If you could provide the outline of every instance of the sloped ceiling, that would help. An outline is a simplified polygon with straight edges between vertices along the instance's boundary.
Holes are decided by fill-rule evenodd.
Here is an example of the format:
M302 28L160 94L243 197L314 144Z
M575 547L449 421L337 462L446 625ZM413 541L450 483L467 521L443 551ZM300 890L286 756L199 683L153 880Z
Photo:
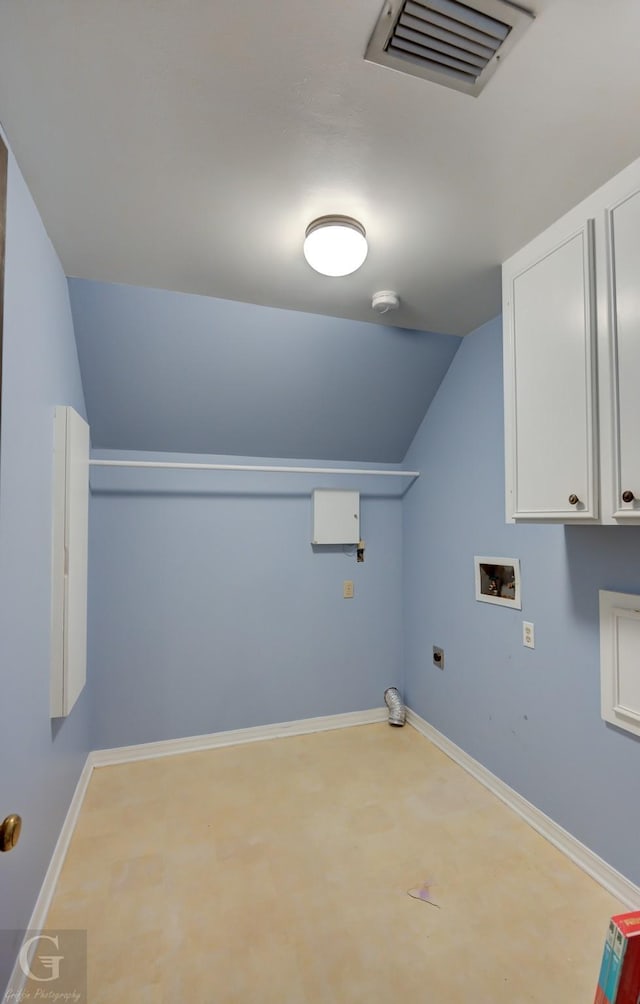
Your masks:
M529 0L536 18L477 99L363 60L382 0L246 0L241 4L211 0L45 0L5 0L0 6L0 118L67 274L78 278L69 282L94 447L384 462L400 462L459 343L457 338L500 312L500 262L640 153L638 128L640 5L636 0ZM340 280L317 275L305 263L301 248L306 223L325 212L352 215L364 222L371 243L363 269ZM396 289L402 301L399 312L380 318L371 311L371 295L379 289Z
M0 5L0 117L67 274L83 278L176 290L379 323L369 307L375 290L396 289L403 308L384 321L401 327L464 334L499 312L499 264L539 231L640 154L638 127L640 5L637 0L523 0L535 11L536 19L477 99L363 60L383 0L69 0L4 0ZM360 218L370 237L370 255L361 271L344 280L329 280L310 271L301 254L305 225L325 213L342 213Z
M400 463L461 341L457 337L390 327L200 296L74 279L68 282L93 447L107 449Z

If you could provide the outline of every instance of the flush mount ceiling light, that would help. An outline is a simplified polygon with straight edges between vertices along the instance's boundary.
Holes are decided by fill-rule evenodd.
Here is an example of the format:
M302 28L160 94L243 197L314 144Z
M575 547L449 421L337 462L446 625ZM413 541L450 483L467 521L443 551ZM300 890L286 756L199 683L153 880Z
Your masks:
M368 250L365 229L357 220L348 217L335 215L328 215L315 220L307 227L304 244L304 255L309 265L320 274L334 277L348 275L356 271L365 261Z

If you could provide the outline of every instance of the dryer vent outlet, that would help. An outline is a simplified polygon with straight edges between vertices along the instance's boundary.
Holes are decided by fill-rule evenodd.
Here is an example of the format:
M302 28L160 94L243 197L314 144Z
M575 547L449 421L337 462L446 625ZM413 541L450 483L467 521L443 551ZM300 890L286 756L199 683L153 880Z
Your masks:
M406 710L401 698L398 690L394 687L389 687L384 694L384 699L389 711L388 721L390 725L399 726L404 726L406 719Z

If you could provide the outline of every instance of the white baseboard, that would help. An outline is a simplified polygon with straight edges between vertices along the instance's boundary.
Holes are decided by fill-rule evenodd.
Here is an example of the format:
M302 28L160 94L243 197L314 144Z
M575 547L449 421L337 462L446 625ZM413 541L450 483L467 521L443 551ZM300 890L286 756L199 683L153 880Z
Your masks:
M388 716L388 708L382 707L368 710L240 729L184 738L95 751L89 755L93 767L106 766L185 753L207 750L221 747L357 726L385 721Z
M609 892L630 909L640 909L640 888L615 869L566 830L527 800L413 711L408 710L406 721L470 774Z
M28 925L27 931L39 931L45 927L47 917L72 836L74 832L93 769L89 755L86 760L75 789L33 910ZM17 1001L22 1000L27 977L21 969L17 958L8 986L15 995L10 998Z

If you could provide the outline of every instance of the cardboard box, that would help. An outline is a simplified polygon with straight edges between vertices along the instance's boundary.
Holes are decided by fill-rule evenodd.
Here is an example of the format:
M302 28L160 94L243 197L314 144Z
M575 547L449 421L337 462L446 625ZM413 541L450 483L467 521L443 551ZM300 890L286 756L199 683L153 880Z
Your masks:
M615 928L614 939L606 987L606 1001L612 1004L616 1001L622 969L622 965L627 945L626 939L619 927L616 918L612 918Z
M616 928L612 919L609 924L604 946L594 1004L607 1004L606 989Z
M611 964L612 966L616 957L616 947L620 935L621 946L619 971L616 976L616 987L615 994L610 1000L610 1004L639 1004L640 1000L640 910L615 916L611 919L616 925L616 935Z
M604 946L594 1004L640 1004L640 910L613 916L610 921Z

